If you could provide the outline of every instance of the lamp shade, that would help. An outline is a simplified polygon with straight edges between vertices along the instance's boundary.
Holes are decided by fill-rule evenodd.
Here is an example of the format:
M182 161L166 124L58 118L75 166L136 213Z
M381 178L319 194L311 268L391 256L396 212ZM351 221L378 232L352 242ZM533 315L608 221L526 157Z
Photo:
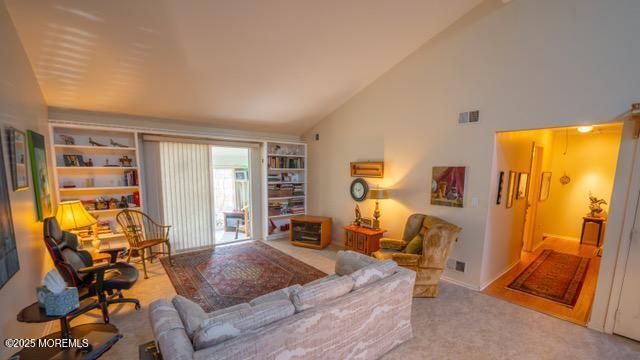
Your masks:
M59 204L56 215L56 218L62 230L68 230L91 226L97 223L97 221L85 208L79 200L72 201L66 201Z
M371 189L368 194L368 198L377 200L388 199L389 197L389 193L387 189Z

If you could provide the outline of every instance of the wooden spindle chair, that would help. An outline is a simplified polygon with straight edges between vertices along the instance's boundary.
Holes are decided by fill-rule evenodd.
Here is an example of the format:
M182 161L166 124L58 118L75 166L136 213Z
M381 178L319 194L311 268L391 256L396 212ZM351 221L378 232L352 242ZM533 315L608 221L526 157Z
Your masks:
M153 258L160 254L164 254L168 255L170 265L173 266L171 255L171 247L169 239L169 225L162 225L157 223L144 213L136 210L125 209L116 215L116 220L124 232L129 243L129 253L127 259L128 263L133 253L137 253L140 257L143 266L144 274L144 278L148 279L146 264L146 258L153 262ZM152 247L161 245L166 246L167 251L154 251Z

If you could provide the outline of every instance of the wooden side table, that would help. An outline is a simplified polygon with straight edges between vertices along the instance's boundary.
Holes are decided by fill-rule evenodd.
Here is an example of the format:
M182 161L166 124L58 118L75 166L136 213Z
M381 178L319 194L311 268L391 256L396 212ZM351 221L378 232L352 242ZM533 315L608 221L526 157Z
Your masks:
M600 218L584 216L583 219L583 223L581 233L580 242L581 244L585 243L593 245L594 241L588 241L594 237L596 238L595 243L596 247L600 247L603 241L604 235L604 231L606 226L607 218ZM596 234L589 236L590 235L586 228L588 223L593 223L599 226Z
M383 229L376 230L353 225L344 227L346 237L345 240L345 248L348 250L352 250L369 256L374 252L379 250L380 237L387 231Z
M332 219L329 217L314 216L307 215L303 216L295 216L290 218L290 243L293 245L317 249L322 249L331 243L331 229Z

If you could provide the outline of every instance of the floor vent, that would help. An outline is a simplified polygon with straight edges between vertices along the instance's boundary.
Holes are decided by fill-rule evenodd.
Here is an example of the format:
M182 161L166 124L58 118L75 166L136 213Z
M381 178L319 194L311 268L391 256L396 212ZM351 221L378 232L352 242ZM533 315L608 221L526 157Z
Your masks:
M460 272L465 272L466 263L465 262L454 259L449 259L447 262L447 269L448 269Z

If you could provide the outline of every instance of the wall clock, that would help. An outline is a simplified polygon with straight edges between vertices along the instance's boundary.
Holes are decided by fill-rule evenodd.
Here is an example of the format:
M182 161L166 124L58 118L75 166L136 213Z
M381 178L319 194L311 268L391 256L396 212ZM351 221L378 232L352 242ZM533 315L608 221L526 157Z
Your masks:
M357 178L352 181L350 188L350 193L352 197L355 201L363 201L367 196L369 189L367 182L361 178Z

